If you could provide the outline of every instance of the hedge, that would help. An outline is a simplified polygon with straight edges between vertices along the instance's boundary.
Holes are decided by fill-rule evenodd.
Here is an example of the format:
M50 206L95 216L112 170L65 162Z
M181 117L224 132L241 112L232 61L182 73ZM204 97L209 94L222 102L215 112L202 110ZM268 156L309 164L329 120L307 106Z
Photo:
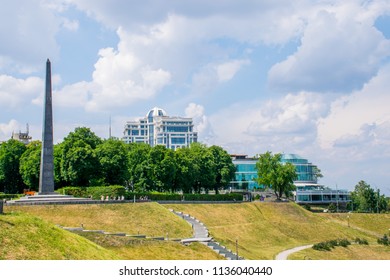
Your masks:
M115 186L107 186L85 187L65 187L57 190L58 193L66 195L71 195L76 197L80 197L91 198L96 200L100 200L102 196L106 197L108 196L111 198L124 196L125 194L125 188L122 186L113 185Z
M134 195L137 200L147 199L154 201L182 201L180 200L189 201L243 201L243 195L237 193L209 195L211 194L184 194L184 195L172 193L167 193L145 192L141 193L127 192L123 186L100 186L98 187L65 187L57 190L58 193L68 195L72 195L76 197L83 197L88 198L92 197L93 199L100 200L102 196L106 197L108 196L111 198L120 197L124 196L125 200L130 200L134 199Z
M134 195L137 200L140 199L144 199L146 198L153 201L166 201L170 200L174 201L178 201L182 200L182 195L178 194L170 193L148 193L146 192L142 193L126 192L125 197L126 199L130 200L134 199Z
M243 195L241 194L236 193L232 193L230 194L217 194L213 195L207 194L185 194L184 196L184 200L189 201L242 201L243 199Z
M134 199L134 194L136 199L146 198L153 201L182 201L180 200L189 201L243 201L243 195L234 193L235 194L219 194L215 195L203 194L188 194L180 195L182 194L162 193L140 193L126 192L125 198L129 200Z
M108 196L111 198L114 198L124 196L126 191L124 187L123 186L113 185L115 186L101 187L91 187L87 188L87 193L88 197L92 197L94 199L99 199L99 201L103 195L105 197Z
M9 199L18 198L24 195L16 194L8 194L0 193L0 199Z
M71 195L75 197L87 197L87 188L85 187L72 187L68 186L70 187L64 187L57 190L55 191L58 192L60 194L67 195Z

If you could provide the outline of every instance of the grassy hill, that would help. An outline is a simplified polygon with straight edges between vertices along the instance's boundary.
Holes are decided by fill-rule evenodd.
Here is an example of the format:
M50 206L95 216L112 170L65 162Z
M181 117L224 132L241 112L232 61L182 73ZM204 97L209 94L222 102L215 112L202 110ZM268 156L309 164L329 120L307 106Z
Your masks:
M213 237L231 249L235 251L235 242L238 238L239 254L248 259L273 259L278 252L301 245L311 244L332 239L345 238L352 240L357 237L366 239L372 243L376 243L377 235L381 233L385 224L389 225L390 215L384 214L374 219L366 219L363 214L362 218L366 221L360 223L372 231L352 227L348 227L342 216L322 215L312 213L293 203L246 203L248 204L196 205L168 205L167 207L190 214L194 216L205 223ZM360 214L353 214L353 222L358 223ZM375 226L384 223L379 229ZM390 254L385 252L389 260Z
M0 259L127 259L142 259L167 260L172 259L195 260L215 260L223 258L202 244L193 244L186 246L176 242L159 241L95 234L78 234L65 231L54 225L59 225L67 227L79 227L82 223L85 229L96 229L111 232L124 232L128 234L144 234L150 237L187 238L192 236L192 228L187 222L173 214L163 207L156 203L144 203L140 204L75 205L16 206L5 207L6 215L0 216L0 239L2 244L5 239L7 247L1 247ZM90 250L85 245L65 246L64 244L73 243L79 244L80 240L94 248L99 248L102 254L82 254L83 250ZM36 240L43 243L36 252ZM10 252L21 250L17 255ZM38 222L40 230L35 229ZM65 240L63 244L57 240ZM66 247L65 251L60 248ZM80 256L76 253L80 251Z
M11 213L13 214L0 215L0 259L5 260L19 260L56 259L54 260L69 259L75 260L84 259L120 259L116 254L84 238L61 229L50 223L36 217L22 213Z
M295 260L303 260L307 259L314 260L390 260L390 247L386 246L380 245L373 243L368 246L364 245L351 245L346 248L342 247L337 247L329 251L317 251L313 249L307 249L293 254L288 257L288 259Z
M390 223L390 214L370 215L353 213L350 218L351 227L347 226L346 214L324 214L312 213L293 203L263 203L257 202L238 204L187 204L161 205L154 203L130 204L34 206L14 206L4 208L9 212L26 213L44 220L49 227L57 229L54 224L72 227L76 227L83 224L86 229L98 229L114 232L125 232L129 234L145 234L149 236L168 236L172 238L183 238L192 236L192 229L186 222L170 212L169 208L190 214L205 223L211 234L215 239L234 251L237 238L239 254L247 259L272 259L281 251L298 246L339 238L355 239L357 237L367 239L371 244L375 244L378 235L383 235L383 231ZM107 253L105 259L219 259L219 256L202 244L194 244L190 246L184 246L174 242L129 240L125 238L90 234L77 237L88 241ZM390 259L390 251L381 247L371 245L367 247L350 247L350 251L332 257L336 259L372 259L369 254L375 254L384 259ZM3 238L9 238L14 235L5 234ZM24 214L12 214L18 216L24 217ZM40 258L33 254L31 258ZM322 257L313 255L313 259ZM67 258L61 255L57 258ZM7 219L13 215L6 215ZM24 256L31 256L27 252ZM305 256L297 256L301 259ZM77 235L68 233L73 236Z
M169 235L170 238L184 238L192 236L192 230L188 223L166 210L167 209L156 203L142 203L130 204L106 204L72 205L58 205L24 206L10 206L8 211L19 211L28 213L41 218L54 224L69 227L80 227L81 223L86 229L95 230L102 230L112 232L124 232L128 234L145 234L150 237L165 236Z

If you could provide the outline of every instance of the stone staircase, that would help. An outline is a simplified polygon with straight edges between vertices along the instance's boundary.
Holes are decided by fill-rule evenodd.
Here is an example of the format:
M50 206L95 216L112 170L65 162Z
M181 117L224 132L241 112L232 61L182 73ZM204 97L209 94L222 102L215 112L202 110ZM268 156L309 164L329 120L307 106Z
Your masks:
M173 213L187 221L191 225L193 229L193 237L188 239L182 239L181 242L185 244L192 242L200 242L206 245L213 250L222 256L229 260L243 260L243 258L238 256L230 250L216 242L209 236L209 232L206 226L201 222L194 217L184 213L171 210L169 210Z
M211 242L207 242L207 246L219 254L225 257L226 259L231 260L243 260L243 258L234 253L230 250L216 242L212 241Z

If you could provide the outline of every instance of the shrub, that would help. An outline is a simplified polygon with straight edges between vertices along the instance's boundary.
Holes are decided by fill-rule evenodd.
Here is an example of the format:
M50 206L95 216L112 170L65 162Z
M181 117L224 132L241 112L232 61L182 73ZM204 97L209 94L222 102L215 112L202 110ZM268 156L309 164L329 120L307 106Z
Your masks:
M330 251L331 249L331 247L330 247L328 242L319 242L321 243L314 244L312 248L315 250L324 251Z
M344 247L346 247L352 244L351 243L349 240L345 239L342 239L338 240L338 245Z
M326 242L328 243L328 244L330 248L333 248L339 245L339 244L338 240L331 240Z
M304 203L303 208L309 211L311 211L311 206L309 204L305 204Z
M332 249L337 246L347 247L347 246L351 245L350 241L346 239L339 239L335 240L331 240L314 244L312 248L315 250L325 251L329 251Z
M57 190L58 193L66 195L71 195L77 197L83 197L87 198L92 197L93 199L100 200L102 195L104 197L108 196L112 198L125 195L125 188L122 186L113 185L115 186L107 186L85 187L65 187Z
M8 194L0 193L0 199L9 199L18 198L24 195L16 194Z
M381 238L377 240L378 244L383 244L381 245L389 246L390 244L388 237L385 233L384 236Z
M153 201L170 201L168 200L177 201L182 201L180 200L189 201L243 201L243 194L218 194L214 195L204 194L182 194L184 195L173 193L164 193L146 192L142 193L126 192L125 194L125 198L131 200L135 197L136 199L147 198Z
M88 187L86 191L87 197L92 197L92 199L95 199L100 200L102 196L107 197L114 198L124 196L126 192L124 186L114 185L112 186L106 186Z
M241 201L243 200L243 196L242 194L234 193L231 193L227 194L217 194L213 195L205 194L184 194L184 200L189 201Z
M368 241L365 239L355 238L355 243L359 244L360 245L368 245Z
M332 213L333 213L337 211L337 208L335 204L331 203L328 207L328 211Z
M87 197L86 193L87 193L86 189L88 188L84 187L75 187L67 186L69 187L64 187L57 190L55 191L57 192L64 195L71 195L77 197Z
M178 194L170 193L146 193L148 192L142 193L126 192L125 194L125 198L130 200L134 198L134 195L136 199L138 199L147 198L153 201L166 201L170 200L174 201L178 201L182 200L182 195Z

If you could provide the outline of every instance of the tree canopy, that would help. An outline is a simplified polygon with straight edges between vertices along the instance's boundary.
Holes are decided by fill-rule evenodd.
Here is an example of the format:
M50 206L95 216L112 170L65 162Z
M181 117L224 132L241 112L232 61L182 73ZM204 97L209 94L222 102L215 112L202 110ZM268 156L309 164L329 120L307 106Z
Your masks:
M388 210L388 204L385 196L380 194L379 188L375 191L369 184L362 180L361 179L355 187L354 191L351 194L351 202L349 208L354 211L363 212L380 212Z
M273 190L278 200L280 200L283 194L287 197L295 188L293 182L297 177L295 166L291 163L281 163L281 154L272 155L269 151L265 153L260 155L256 166L258 177L257 181L259 185L264 185L264 186Z
M6 193L13 193L22 192L25 187L22 177L19 171L20 165L20 159L26 148L25 144L13 139L7 141L0 144L0 191Z
M20 159L20 174L22 177L24 183L32 190L37 191L39 186L40 167L41 153L41 147L42 145L40 141L33 141L27 145L25 150Z
M56 189L66 186L77 186L81 187L103 185L125 185L130 190L141 192L147 191L197 193L204 191L214 190L217 192L228 184L234 177L235 167L228 153L220 147L216 146L209 147L200 143L194 143L189 147L181 148L174 151L161 145L153 147L143 143L136 143L126 144L120 140L114 139L103 140L88 128L80 127L67 135L62 142L54 145L54 173ZM10 192L20 192L27 186L32 189L38 190L40 166L41 143L37 140L26 146L15 140L11 140L0 145L0 191Z

